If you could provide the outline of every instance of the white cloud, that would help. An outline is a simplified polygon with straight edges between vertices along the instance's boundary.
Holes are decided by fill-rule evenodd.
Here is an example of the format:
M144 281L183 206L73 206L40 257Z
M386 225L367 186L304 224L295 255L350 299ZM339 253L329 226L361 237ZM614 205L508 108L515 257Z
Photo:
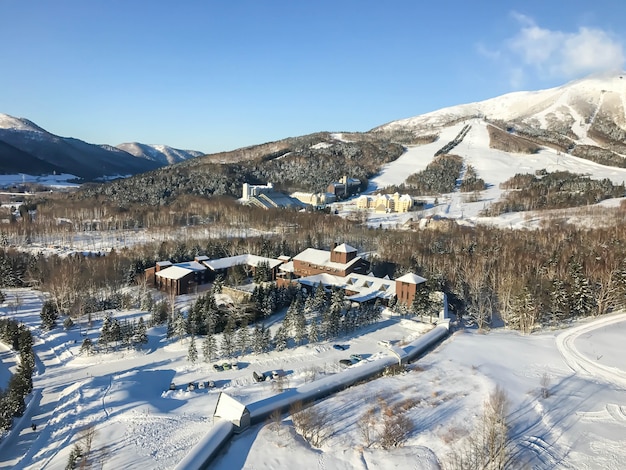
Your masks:
M496 53L481 45L478 51L483 55L504 63L507 67L511 83L515 87L521 86L524 77L533 76L543 79L571 79L594 73L621 71L625 61L623 46L619 40L604 30L582 26L576 32L567 32L547 29L540 26L530 17L513 11L512 16L520 26L518 31L505 42L505 46Z

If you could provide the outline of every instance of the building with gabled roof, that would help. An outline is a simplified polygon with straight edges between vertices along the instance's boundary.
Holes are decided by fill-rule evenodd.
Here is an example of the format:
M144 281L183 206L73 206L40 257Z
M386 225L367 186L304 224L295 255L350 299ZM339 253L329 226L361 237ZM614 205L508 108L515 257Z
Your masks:
M344 244L338 246L335 244L330 251L311 248L306 249L297 255L293 257L293 278L304 277L324 273L340 276L345 276L353 272L364 274L369 268L369 263L357 255L357 250L349 245Z
M417 286L422 283L426 282L426 279L413 273L408 273L396 279L396 292L397 300L409 306L411 305L415 297L417 290Z
M270 280L274 280L276 277L277 268L285 262L285 260L270 258L249 254L244 254L228 257L205 261L204 265L212 271L214 277L219 274L226 277L228 270L237 266L248 266L253 274L259 266L264 263L269 270Z
M387 277L383 278L376 277L372 274L365 275L363 274L352 273L345 276L337 276L323 273L298 279L299 283L311 290L320 284L327 288L338 288L344 290L346 296L346 300L362 303L378 299L386 303L396 295L395 286L395 282Z

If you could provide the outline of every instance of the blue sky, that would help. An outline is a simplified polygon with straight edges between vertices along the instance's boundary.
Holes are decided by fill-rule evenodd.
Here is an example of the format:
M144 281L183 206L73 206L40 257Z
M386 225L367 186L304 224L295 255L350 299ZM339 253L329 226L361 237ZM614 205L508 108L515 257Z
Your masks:
M392 2L365 0L267 1L55 0L1 0L0 9L0 112L27 118L55 134L111 145L132 141L163 144L211 153L319 131L364 131L393 120L414 116L447 106L482 100L512 91L543 89L598 72L623 70L626 51L626 2L616 0L491 2L397 0Z

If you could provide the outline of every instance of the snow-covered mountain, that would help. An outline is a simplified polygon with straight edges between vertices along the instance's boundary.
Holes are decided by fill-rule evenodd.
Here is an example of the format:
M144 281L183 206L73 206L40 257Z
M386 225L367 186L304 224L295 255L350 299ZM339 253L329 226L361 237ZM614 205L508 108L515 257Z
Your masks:
M0 113L0 173L22 173L32 175L49 174L53 172L71 174L87 180L106 179L113 177L126 176L144 172L179 161L201 155L201 152L183 151L164 146L149 146L141 144L125 144L132 146L128 150L108 145L99 145L88 143L78 139L58 136L47 131L27 119L15 117Z
M460 121L472 118L479 118L506 125L509 132L518 133L527 137L535 137L545 144L559 145L570 152L574 147L582 145L598 147L626 154L626 147L623 143L626 139L626 74L622 75L596 76L571 82L562 86L538 91L515 92L480 102L466 104L445 108L419 116L391 122L375 128L371 132L379 134L402 132L410 132L417 136L436 133L443 128Z
M117 148L125 151L137 157L157 162L162 165L174 164L189 159L204 155L203 152L192 150L183 150L170 147L166 145L144 144L135 142L123 143L116 146Z

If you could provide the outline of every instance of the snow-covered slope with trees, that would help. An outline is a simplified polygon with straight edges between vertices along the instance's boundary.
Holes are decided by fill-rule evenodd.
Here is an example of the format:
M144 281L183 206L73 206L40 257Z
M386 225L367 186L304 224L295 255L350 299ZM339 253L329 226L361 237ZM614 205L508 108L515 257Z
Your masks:
M125 143L115 146L139 158L143 158L157 162L162 165L168 165L173 164L192 158L204 155L201 151L176 149L165 145L145 144L134 142L130 143Z

